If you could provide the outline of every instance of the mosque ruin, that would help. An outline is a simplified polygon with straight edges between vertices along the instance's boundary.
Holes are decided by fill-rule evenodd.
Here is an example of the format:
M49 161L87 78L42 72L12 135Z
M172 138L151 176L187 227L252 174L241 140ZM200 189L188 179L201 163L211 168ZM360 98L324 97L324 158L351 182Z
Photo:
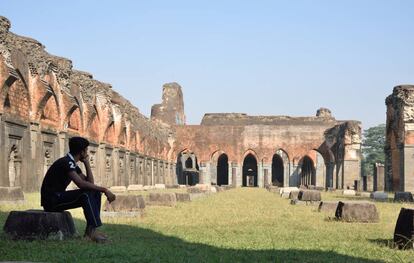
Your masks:
M90 152L91 164L97 183L106 186L126 186L134 184L151 185L160 183L168 185L201 183L222 185L263 187L268 184L283 186L311 185L326 188L354 188L360 183L361 149L361 134L360 121L337 121L328 109L322 108L317 111L316 116L304 117L274 116L251 116L240 113L206 113L199 125L187 125L185 121L184 98L181 87L175 82L163 85L162 102L153 106L149 118L140 113L138 109L106 83L95 80L91 74L74 69L71 60L46 53L44 46L36 40L17 35L9 31L11 23L4 17L0 17L0 80L1 84L0 99L0 187L21 187L25 191L38 191L45 172L54 160L64 155L68 151L67 140L73 136L84 136L91 141ZM400 149L401 136L389 148L396 163L402 160ZM399 180L392 178L393 185L403 182L410 183L407 178ZM389 116L393 115L393 106L389 106ZM411 143L410 132L404 136ZM395 120L393 127L402 123Z

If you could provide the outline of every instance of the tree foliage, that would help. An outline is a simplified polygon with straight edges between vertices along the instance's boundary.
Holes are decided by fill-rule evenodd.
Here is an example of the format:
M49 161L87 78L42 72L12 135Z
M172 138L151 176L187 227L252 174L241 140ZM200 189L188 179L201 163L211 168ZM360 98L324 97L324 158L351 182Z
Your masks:
M376 163L384 163L385 159L384 146L385 148L385 124L381 124L376 126L369 128L363 132L362 151L362 169L363 175L373 175L373 165Z

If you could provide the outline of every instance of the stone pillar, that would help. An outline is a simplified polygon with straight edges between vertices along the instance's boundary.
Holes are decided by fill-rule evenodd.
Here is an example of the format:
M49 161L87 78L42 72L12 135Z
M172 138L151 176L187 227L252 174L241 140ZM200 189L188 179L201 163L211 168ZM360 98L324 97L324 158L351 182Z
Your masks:
M150 162L150 168L151 174L150 172L151 180L151 185L155 185L154 180L154 159L151 159Z
M112 154L112 158L113 162L112 167L113 167L112 172L112 177L111 181L112 181L111 185L114 186L119 186L120 184L120 179L119 154L119 148L114 148Z
M239 163L233 162L231 164L232 175L232 179L233 185L234 187L238 187L242 186L242 174L240 170L241 170L238 164Z
M292 187L299 186L300 182L301 166L297 165L297 164L293 162L289 165L293 168L292 169L289 180L289 186Z
M326 166L323 158L321 154L317 153L316 156L316 169L315 171L316 183L315 185L319 187L325 187L326 183Z
M272 170L272 165L270 164L266 164L266 163L262 165L263 171L263 186L270 185L272 184L271 180L272 176L271 172Z
M292 169L292 164L288 161L284 162L284 174L283 187L288 187L290 184L290 178L291 172L293 168ZM271 165L270 167L270 184L272 183L271 181L272 176L271 172L272 174Z
M257 177L257 185L259 188L263 188L264 186L264 182L263 178L264 174L264 171L262 162L258 162L257 168L258 166Z
M324 187L329 188L333 188L334 186L333 181L334 174L334 170L335 164L332 162L328 162L326 165L326 183Z
M199 183L202 184L206 184L206 176L207 172L206 163L204 162L200 162L199 179Z
M385 190L384 185L384 171L385 173L384 165L379 163L375 163L373 169L374 167L374 173L373 177L374 183L374 191L383 191Z

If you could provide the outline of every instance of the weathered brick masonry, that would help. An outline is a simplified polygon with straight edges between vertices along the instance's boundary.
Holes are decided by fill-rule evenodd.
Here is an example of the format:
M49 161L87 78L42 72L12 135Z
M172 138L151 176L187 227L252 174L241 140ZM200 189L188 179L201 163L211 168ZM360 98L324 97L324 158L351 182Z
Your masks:
M320 109L315 117L261 116L249 116L245 114L206 114L200 125L185 125L184 102L181 87L176 83L164 84L162 103L153 106L150 119L142 115L137 108L106 84L94 79L91 74L73 69L71 60L48 54L42 44L32 39L16 35L9 31L10 23L6 18L0 16L0 119L0 186L21 186L26 191L37 191L45 172L54 160L67 152L67 139L75 135L86 136L91 142L90 153L92 166L98 183L108 186L138 184L150 185L158 183L172 184L201 182L206 183L263 186L267 184L289 185L310 184L320 186L341 188L354 186L355 180L360 180L360 123L356 121L336 121L328 109Z

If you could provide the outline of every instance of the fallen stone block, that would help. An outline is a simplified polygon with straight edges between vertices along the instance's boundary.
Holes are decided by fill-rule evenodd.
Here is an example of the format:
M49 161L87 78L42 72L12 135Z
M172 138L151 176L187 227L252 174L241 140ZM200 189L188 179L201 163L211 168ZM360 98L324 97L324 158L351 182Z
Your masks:
M290 193L291 192L283 192L281 195L282 198L289 199Z
M369 192L362 192L358 194L362 197L369 198L371 197L371 193Z
M236 187L232 186L233 185L224 185L226 186L222 186L225 191L230 190Z
M317 202L303 201L296 199L292 200L290 200L290 204L293 205L303 205L312 206L319 205L319 203Z
M11 211L4 226L4 230L7 235L13 239L21 239L28 240L43 239L62 240L71 237L76 234L76 230L74 224L71 214L67 211L61 212L45 212L42 210L28 210L26 211Z
M225 189L221 186L216 186L218 185L211 187L216 189L216 192L223 192L224 190Z
M143 217L145 213L144 210L139 210L141 211L128 211L112 212L102 211L101 213L101 217L110 218L132 218Z
M321 192L316 190L300 190L299 194L298 195L298 199L301 201L310 201L312 202L317 201L321 201Z
M191 201L191 198L189 193L175 193L177 202L187 202Z
M190 193L204 193L205 191L204 192L201 188L193 187L189 187L188 189L187 187L187 192Z
M395 192L394 199L395 202L414 202L412 193L410 192Z
M112 186L111 188L110 186L110 191L114 193L123 193L127 191L127 188L124 186Z
M339 201L335 215L337 219L347 222L356 222L373 223L379 221L379 216L375 204L371 202L361 201L347 201L345 202Z
M166 206L175 206L177 201L175 193L150 193L148 199L149 197L149 205Z
M154 189L161 190L166 189L165 184L155 184Z
M204 192L200 192L198 193L187 193L190 195L190 199L191 201L201 198L208 196L208 194Z
M413 244L414 240L414 210L412 209L401 208L396 224L395 230L394 233L394 242L400 250L401 249L406 249L410 248L410 249L414 248Z
M343 192L342 192L344 196L356 196L356 191L354 190L346 189L348 190L343 190Z
M104 209L102 210L109 212L124 212L139 211L145 209L145 203L144 198L140 195L119 195L115 198L117 199L111 203L110 203L106 200L104 205Z
M338 205L338 201L322 201L319 203L318 210L320 212L332 212L330 213L335 214Z
M373 199L377 201L388 201L388 194L384 192L377 191L372 193L371 194L371 199Z
M143 185L139 184L135 185L129 185L127 189L129 191L143 191L144 189Z
M24 195L22 190L21 187L0 187L0 202L9 202L20 201L24 201Z
M282 195L284 193L290 193L292 191L299 191L299 188L297 187L282 187L284 188L279 188L279 194Z
M180 185L175 184L173 185L166 185L166 188L169 189L176 189L180 188Z
M299 191L291 191L289 194L289 199L292 200L298 199Z
M179 185L179 188L187 188L187 186L185 185Z
M198 188L202 190L203 191L208 192L206 191L211 191L212 186L208 184L197 184L196 183L195 188Z

